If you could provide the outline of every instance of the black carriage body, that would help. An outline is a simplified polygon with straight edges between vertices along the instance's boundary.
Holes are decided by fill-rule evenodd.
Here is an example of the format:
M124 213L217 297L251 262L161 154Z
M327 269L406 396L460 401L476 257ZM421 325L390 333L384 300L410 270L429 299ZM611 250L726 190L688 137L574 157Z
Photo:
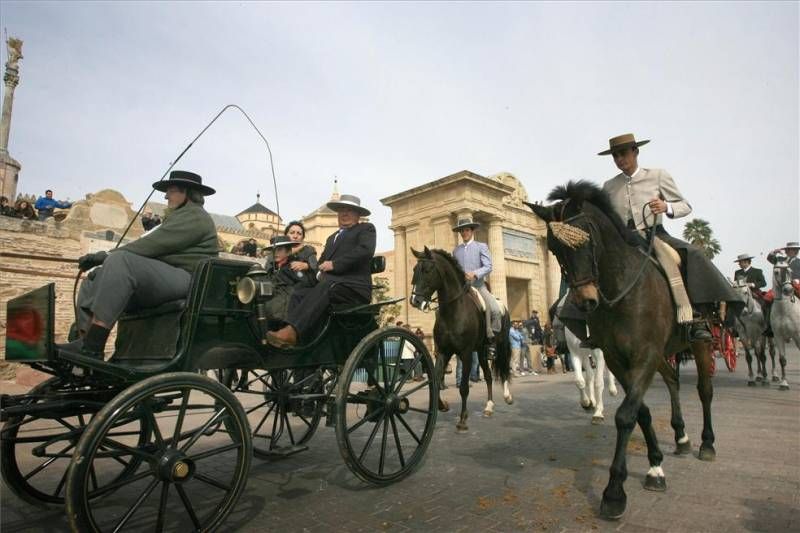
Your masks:
M259 337L253 303L243 305L236 296L236 285L252 266L249 262L221 259L211 259L201 264L194 273L188 298L143 311L124 315L119 320L115 352L107 362L75 354L61 354L62 359L129 382L134 382L162 372L239 368L276 369L306 367L341 367L360 340L378 327L375 316L380 307L394 301L331 310L317 336L308 344L288 349L279 349L266 345Z

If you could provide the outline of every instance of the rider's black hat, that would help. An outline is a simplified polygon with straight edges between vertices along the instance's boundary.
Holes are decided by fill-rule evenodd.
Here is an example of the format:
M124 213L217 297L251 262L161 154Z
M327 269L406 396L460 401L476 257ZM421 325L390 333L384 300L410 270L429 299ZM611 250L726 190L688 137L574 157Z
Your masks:
M202 184L202 177L195 173L179 170L175 170L170 173L168 180L163 180L153 183L152 187L161 192L165 192L170 185L174 185L189 188L193 188L199 191L205 196L213 195L216 191L212 188Z

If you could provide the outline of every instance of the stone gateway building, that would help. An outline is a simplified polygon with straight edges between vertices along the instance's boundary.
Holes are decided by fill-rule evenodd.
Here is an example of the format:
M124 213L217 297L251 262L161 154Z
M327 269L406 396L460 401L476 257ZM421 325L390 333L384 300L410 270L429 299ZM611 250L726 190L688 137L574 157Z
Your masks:
M451 253L461 237L452 230L458 219L470 215L482 225L476 230L475 239L489 244L494 268L489 278L492 293L508 306L512 319L526 319L535 308L545 317L547 308L558 296L560 272L557 260L546 250L546 224L521 202L527 201L527 194L521 182L510 173L502 173L489 178L464 170L445 177L382 199L382 203L392 209L391 228L394 233L394 252L388 260L392 261L391 294L409 296L413 268L416 261L410 249L421 250L424 246L443 249ZM434 313L423 313L412 307L405 301L399 319L415 327L420 326L427 333L433 332Z

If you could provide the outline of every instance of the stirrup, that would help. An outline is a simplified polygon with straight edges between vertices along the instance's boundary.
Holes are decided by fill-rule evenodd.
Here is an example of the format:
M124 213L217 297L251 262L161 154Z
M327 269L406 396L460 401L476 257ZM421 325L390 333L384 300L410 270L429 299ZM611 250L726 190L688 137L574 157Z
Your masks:
M487 359L490 361L494 359L495 357L496 352L496 348L495 343L491 342L488 344L487 351Z

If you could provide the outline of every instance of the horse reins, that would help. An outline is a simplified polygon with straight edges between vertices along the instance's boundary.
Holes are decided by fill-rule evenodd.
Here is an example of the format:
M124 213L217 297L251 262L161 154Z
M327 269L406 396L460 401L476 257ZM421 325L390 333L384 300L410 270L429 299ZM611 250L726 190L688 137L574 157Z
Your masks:
M423 313L437 310L442 306L453 302L466 294L470 287L469 282L465 282L459 292L454 296L442 302L439 301L438 297L425 300L432 304L435 303L439 304L435 308L431 306L426 310L422 310ZM435 260L431 259L418 259L418 262L430 262L435 264ZM422 297L424 296L412 290L412 296ZM437 269L437 276L439 273Z
M650 230L647 252L637 247L638 251L645 255L635 276L615 298L609 299L603 292L599 283L599 267L597 263L597 254L595 253L596 239L591 239L593 268L592 274L595 279L589 279L586 283L574 284L570 284L574 288L595 281L597 282L597 290L603 302L609 307L613 307L618 303L637 285L643 274L645 267L649 261L652 261L651 255L655 240L655 224L652 226L647 223L647 217L645 213L645 208L649 205L645 203L642 207L642 218L645 225L645 231ZM583 218L588 218L583 212L564 221L563 214L569 199L562 205L561 212L561 216L564 223ZM594 234L596 229L594 224L590 221L588 225L590 233ZM654 224L657 216L654 214Z

